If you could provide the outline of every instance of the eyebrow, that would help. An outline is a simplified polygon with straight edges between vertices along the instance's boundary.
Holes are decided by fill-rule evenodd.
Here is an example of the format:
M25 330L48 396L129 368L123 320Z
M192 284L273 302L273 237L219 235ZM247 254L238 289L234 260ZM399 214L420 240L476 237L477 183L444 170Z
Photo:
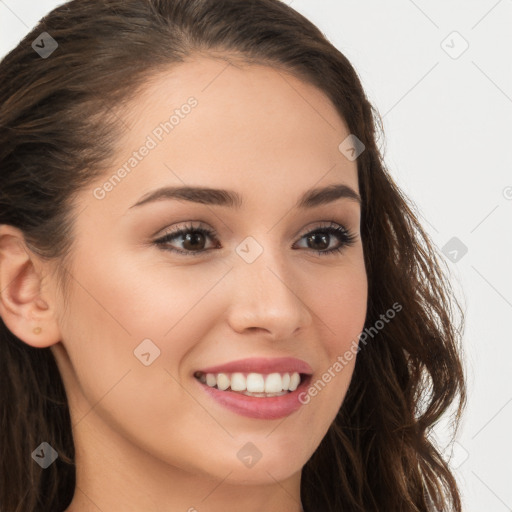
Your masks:
M209 205L224 206L239 209L243 204L242 196L235 191L202 187L182 186L184 187L163 187L147 193L136 203L129 208L138 207L151 202L168 199L182 200ZM299 199L295 205L296 209L306 209L328 204L342 198L354 201L361 205L362 201L358 193L346 184L335 184L325 187L312 189L305 192Z

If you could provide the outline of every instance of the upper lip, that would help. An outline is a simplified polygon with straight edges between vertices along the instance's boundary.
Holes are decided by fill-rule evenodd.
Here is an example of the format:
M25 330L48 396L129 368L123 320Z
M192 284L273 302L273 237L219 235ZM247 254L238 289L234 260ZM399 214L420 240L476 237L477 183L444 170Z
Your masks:
M252 372L257 373L292 373L294 372L306 374L312 374L312 369L309 364L302 360L290 357L283 357L281 358L254 358L242 359L229 362L220 365L204 368L196 371L204 373L233 373L235 372L248 373Z

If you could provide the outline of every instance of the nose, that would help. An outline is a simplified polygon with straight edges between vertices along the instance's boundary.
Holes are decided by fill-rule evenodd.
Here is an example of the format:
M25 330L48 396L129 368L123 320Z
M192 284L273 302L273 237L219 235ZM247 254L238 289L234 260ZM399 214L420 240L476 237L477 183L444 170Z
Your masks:
M273 255L266 249L254 262L248 263L241 259L237 261L231 277L232 289L230 290L231 304L228 311L228 322L236 332L257 331L262 335L274 341L289 338L302 328L303 329L311 323L312 316L308 306L304 291L300 289L300 282L292 274L292 270L284 265L283 259Z

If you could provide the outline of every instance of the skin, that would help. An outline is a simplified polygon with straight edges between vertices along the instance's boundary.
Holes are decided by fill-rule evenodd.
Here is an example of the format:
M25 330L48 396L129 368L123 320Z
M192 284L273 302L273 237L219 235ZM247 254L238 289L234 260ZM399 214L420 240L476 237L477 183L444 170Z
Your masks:
M307 404L285 419L272 420L252 419L233 413L208 397L193 378L194 370L242 358L293 356L307 361L314 370L313 382L321 377L361 333L366 315L367 283L360 232L360 205L346 198L308 210L293 209L300 194L312 188L343 183L358 191L357 166L337 149L350 132L327 97L318 89L280 70L251 64L240 69L219 59L197 57L157 76L120 115L130 128L119 142L114 164L105 177L79 195L74 206L77 215L68 304L57 289L50 262L42 262L25 246L22 233L10 226L0 226L1 315L10 331L33 347L51 347L63 379L70 404L77 463L77 488L68 512L163 511L236 512L301 512L300 493L301 470L321 442L344 399L354 369L355 357ZM149 133L192 95L199 103L137 166L100 201L92 194L143 144ZM178 186L188 184L235 190L244 197L242 209L166 199L130 209L147 192L165 185ZM210 251L196 257L167 252L153 243L170 229L190 222L217 231L220 250L208 236L203 243ZM324 225L326 220L342 225L357 235L354 245L320 257L304 235ZM263 253L250 265L236 253L235 248L250 235L263 247ZM160 349L160 356L146 367L134 355L135 348L147 337ZM253 467L245 467L236 454L247 442L253 443L263 455ZM167 245L186 251L182 236ZM333 234L327 240L331 249L343 242ZM35 326L43 328L40 334L32 333Z

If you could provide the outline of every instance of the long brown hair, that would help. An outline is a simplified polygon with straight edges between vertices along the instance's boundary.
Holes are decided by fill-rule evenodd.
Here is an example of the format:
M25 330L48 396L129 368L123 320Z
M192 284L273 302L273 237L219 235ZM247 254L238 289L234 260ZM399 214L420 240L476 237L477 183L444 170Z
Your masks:
M359 351L349 390L333 424L302 472L301 497L306 512L427 511L429 495L439 509L461 511L461 499L454 475L431 439L432 428L454 404L453 423L456 433L466 398L461 342L462 330L456 324L456 309L462 325L464 316L446 276L445 264L417 219L414 208L390 177L376 142L383 126L376 109L368 102L355 69L310 21L279 0L74 0L53 10L0 62L0 222L21 229L30 248L42 258L59 261L58 274L63 290L67 282L65 268L73 247L73 220L69 213L73 199L111 164L116 142L125 128L115 109L133 99L152 75L199 53L241 59L283 69L318 87L332 102L350 130L366 147L357 159L359 187L362 199L361 233L369 285L366 326L373 327L390 305L398 302L404 309ZM36 349L16 338L0 319L0 509L9 512L58 512L69 506L75 487L74 447L66 393L50 348ZM30 453L44 440L60 454L54 464L44 470L34 463ZM43 59L31 44L45 31L59 44L51 55Z

